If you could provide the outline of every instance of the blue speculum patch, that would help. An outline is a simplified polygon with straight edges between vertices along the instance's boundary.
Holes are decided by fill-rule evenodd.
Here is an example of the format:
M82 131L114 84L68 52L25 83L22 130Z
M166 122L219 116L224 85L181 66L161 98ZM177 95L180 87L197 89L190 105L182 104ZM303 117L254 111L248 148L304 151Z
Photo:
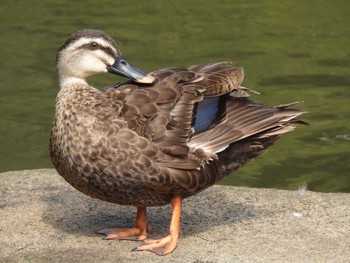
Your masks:
M223 115L225 111L225 107L226 95L223 95L223 96L205 99L204 100L199 102L197 106L195 118L193 128L194 128L196 133L203 131L207 129L217 122L221 120L221 116Z

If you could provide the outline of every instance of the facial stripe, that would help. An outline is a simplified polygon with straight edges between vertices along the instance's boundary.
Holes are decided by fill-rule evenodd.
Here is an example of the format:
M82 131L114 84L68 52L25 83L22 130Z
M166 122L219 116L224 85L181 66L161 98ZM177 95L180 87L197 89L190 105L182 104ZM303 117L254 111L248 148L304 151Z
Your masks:
M80 38L80 39L74 42L69 46L68 45L67 50L71 50L83 48L89 48L89 46L91 42L95 42L99 45L98 49L100 49L107 53L108 54L113 57L115 56L116 49L109 43L103 39L99 38Z
M69 37L66 41L58 50L59 53L64 50L67 49L78 41L82 39L100 39L104 41L110 45L116 50L119 51L117 46L115 42L109 35L104 32L99 30L85 29L80 31L79 31Z
M103 47L102 45L101 49L104 51L106 51L104 52L110 55L110 56L115 57L115 51L114 51L109 47Z
M105 50L98 49L94 52L96 52L96 55L99 59L100 60L107 66L113 64L115 59L115 57L113 54L112 56L104 51Z
M91 45L91 43L95 41L91 41L91 42L90 42L79 47L76 49L85 49L96 50L100 50L104 51L104 52L112 57L115 57L115 51L111 48L107 46L103 46L97 43L98 46L96 48L92 48Z

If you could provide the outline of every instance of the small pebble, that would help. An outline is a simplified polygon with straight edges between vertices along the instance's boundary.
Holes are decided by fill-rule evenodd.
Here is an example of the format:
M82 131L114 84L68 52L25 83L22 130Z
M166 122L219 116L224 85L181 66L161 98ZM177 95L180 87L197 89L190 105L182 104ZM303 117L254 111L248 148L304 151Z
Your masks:
M293 215L293 217L298 219L303 217L303 214L294 212Z

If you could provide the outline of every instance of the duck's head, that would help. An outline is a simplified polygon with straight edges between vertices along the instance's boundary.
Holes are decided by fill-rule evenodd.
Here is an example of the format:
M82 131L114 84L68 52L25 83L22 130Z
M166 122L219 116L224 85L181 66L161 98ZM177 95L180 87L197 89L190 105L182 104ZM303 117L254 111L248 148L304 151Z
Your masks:
M71 80L80 80L85 81L86 78L92 75L109 72L115 74L126 77L136 82L150 84L154 82L154 78L129 64L125 58L121 54L114 40L110 36L103 32L98 30L83 30L74 34L59 48L57 56L57 69L60 80L60 83Z

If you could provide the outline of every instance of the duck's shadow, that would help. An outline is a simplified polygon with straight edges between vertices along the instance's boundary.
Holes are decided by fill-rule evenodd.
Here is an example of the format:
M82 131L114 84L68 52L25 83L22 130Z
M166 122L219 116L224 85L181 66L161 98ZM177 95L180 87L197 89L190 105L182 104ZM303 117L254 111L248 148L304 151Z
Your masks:
M42 200L47 207L42 214L42 218L43 222L63 232L77 235L92 236L96 235L95 231L107 227L135 227L136 208L129 206L121 206L93 199L84 195L70 187L65 182L57 186L51 186L44 190L47 193L43 195ZM230 225L234 228L236 223L249 221L257 217L266 216L269 212L255 206L236 202L234 196L226 194L223 187L213 187L193 197L184 200L181 221L182 236L193 235L214 227L224 225ZM151 237L158 237L166 234L168 230L171 216L171 207L168 205L163 207L148 208L148 215L149 221L152 227Z

